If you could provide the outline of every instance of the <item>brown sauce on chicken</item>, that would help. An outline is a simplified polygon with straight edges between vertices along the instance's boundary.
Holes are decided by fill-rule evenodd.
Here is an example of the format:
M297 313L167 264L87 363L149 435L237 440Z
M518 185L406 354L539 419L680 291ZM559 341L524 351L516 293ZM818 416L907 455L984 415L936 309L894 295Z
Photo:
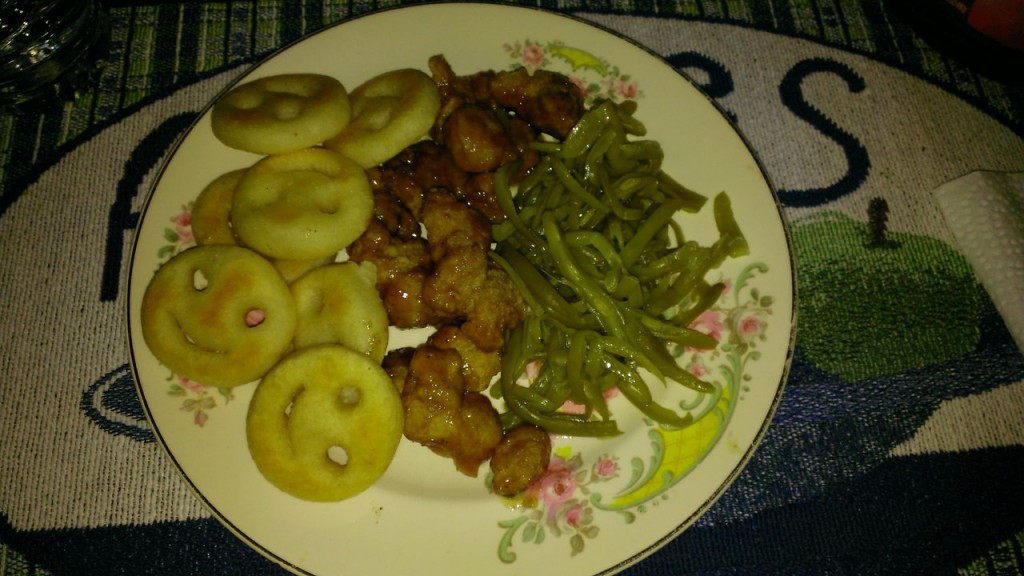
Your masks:
M436 327L434 334L418 348L391 351L383 364L401 391L405 416L405 436L452 460L459 471L475 478L482 463L490 461L494 491L507 497L524 490L545 472L551 449L548 434L530 425L503 432L497 412L483 393L500 369L504 334L523 320L527 306L510 278L490 260L491 226L505 219L493 193L494 171L514 162L518 167L513 180L518 181L539 159L530 146L542 133L563 139L584 113L581 92L564 75L543 71L482 72L458 77L444 58L437 55L429 60L430 71L439 88L443 102L429 140L418 142L370 173L375 199L375 217L368 230L347 249L351 261L375 263L379 288L392 325L401 328Z

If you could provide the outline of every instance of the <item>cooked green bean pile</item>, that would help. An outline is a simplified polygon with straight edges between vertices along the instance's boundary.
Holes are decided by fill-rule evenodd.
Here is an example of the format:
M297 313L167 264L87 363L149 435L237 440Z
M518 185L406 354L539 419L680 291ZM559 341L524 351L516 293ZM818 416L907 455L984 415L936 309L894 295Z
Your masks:
M564 141L537 143L542 158L513 192L508 180L513 165L497 172L494 189L507 219L495 228L492 258L508 272L530 307L526 320L507 336L499 385L491 393L503 398L508 408L501 418L506 429L527 421L558 435L609 436L620 432L605 400L605 392L614 387L648 417L671 428L689 425L693 416L656 403L642 375L644 370L663 383L672 381L700 392L712 392L712 386L680 367L670 351L670 344L706 349L717 345L713 338L689 327L695 318L717 300L724 286L706 282L705 275L727 258L746 254L749 248L734 219L729 198L724 192L715 196L712 209L720 237L709 247L688 239L674 216L679 212L697 213L708 199L682 186L662 170L663 151L657 142L643 139L647 128L634 116L636 103L604 101L588 111ZM517 382L532 362L540 368L529 387ZM568 401L586 407L581 415L559 410Z

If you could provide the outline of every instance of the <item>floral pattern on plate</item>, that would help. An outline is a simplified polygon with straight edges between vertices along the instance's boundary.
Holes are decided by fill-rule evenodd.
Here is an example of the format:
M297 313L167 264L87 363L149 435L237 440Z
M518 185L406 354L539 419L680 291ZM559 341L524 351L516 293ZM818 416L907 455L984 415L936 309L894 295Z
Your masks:
M562 72L579 88L585 99L586 104L590 106L596 99L627 100L636 100L644 96L636 82L627 74L622 72L617 66L587 51L570 46L560 41L540 42L527 39L503 45L504 49L513 61L511 68L525 67L530 72L541 68Z
M764 264L756 263L747 266L733 282L723 280L726 287L716 304L696 319L692 327L713 336L720 343L715 349L704 351L677 349L675 354L691 373L713 384L718 392L712 401L694 405L694 423L686 428L669 429L645 419L652 452L631 456L626 464L624 456L602 453L588 463L585 452L572 449L572 439L560 439L545 474L521 495L508 501L521 515L498 523L504 531L497 550L501 562L512 563L517 559L516 542L538 545L548 541L548 535L557 538L567 537L571 557L584 552L586 540L598 538L600 531L597 519L615 513L631 524L652 505L669 497L668 491L696 466L721 437L750 377L746 369L761 356L756 345L765 339L774 300L772 296L763 294L756 285L756 278L769 270Z

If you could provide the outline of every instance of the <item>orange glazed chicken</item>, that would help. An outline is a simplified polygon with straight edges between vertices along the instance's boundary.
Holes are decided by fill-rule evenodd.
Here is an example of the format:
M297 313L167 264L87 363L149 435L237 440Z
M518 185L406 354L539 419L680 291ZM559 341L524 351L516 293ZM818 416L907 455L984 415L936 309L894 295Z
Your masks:
M480 465L491 459L492 490L506 496L522 491L545 472L551 448L547 432L528 425L503 432L499 416L484 393L501 368L501 352L506 332L522 322L527 306L510 278L487 256L492 243L491 227L505 218L493 194L494 171L511 164L515 166L513 182L520 180L539 159L531 145L543 133L563 138L583 114L583 100L578 88L563 75L547 72L484 72L458 77L444 58L436 55L428 63L441 95L441 106L429 139L414 143L383 165L367 170L374 195L374 220L364 234L347 248L350 260L376 264L377 285L392 325L401 328L436 327L434 334L421 346L391 351L383 364L401 392L405 419L405 436L452 460L462 474L477 476Z

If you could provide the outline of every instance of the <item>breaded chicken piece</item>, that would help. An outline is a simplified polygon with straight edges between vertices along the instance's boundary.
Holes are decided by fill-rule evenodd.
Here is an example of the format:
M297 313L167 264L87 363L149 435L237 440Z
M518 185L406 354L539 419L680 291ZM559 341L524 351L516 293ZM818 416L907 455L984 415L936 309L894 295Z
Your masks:
M446 190L457 197L463 196L469 175L456 166L449 151L436 142L425 139L407 148L380 168L379 182L382 189L386 189L404 205L419 220L424 195L430 190L439 188Z
M540 478L547 470L552 450L551 440L547 432L531 424L525 424L509 430L504 436L491 457L490 466L493 475L491 485L492 491L503 496L513 496L524 491Z
M440 190L432 190L425 195L421 219L428 241L432 258L436 261L443 259L448 252L462 248L471 248L484 252L489 249L492 237L491 223L483 214L457 199L452 195Z
M424 303L439 313L451 318L466 318L470 314L472 306L485 284L489 265L487 253L480 249L465 247L448 252L444 258L436 261L433 273L424 280L422 295Z
M377 270L377 289L381 290L397 277L410 272L428 272L434 267L426 240L422 238L403 240L392 235L383 223L373 219L364 233L346 248L349 259L355 262L374 262Z
M460 316L456 313L446 313L442 308L431 306L425 295L432 276L418 270L408 272L394 277L384 288L381 292L382 299L391 325L403 329L424 327L448 323L457 320Z
M400 394L402 393L409 370L409 366L412 356L415 351L415 347L402 347L387 352L382 362L382 367L391 378L393 383Z
M448 443L448 456L452 458L457 469L466 476L474 477L478 475L480 465L489 460L503 437L499 415L485 395L474 391L467 391L463 398L463 402L458 421L458 432Z
M438 329L428 340L428 344L443 349L453 349L459 352L462 362L462 372L467 390L480 391L485 390L500 371L502 358L500 350L488 352L481 351L462 331L457 325L447 325Z
M502 437L502 429L497 412L486 397L478 392L466 390L462 370L463 362L459 352L453 349L443 349L425 344L416 348L410 359L402 393L402 400L405 419L404 435L409 439L424 445L439 454L451 458L461 473L475 477L481 464L489 459Z
M469 173L490 172L507 163L515 161L519 156L519 151L505 127L493 110L479 105L469 104L454 109L440 130L440 138L450 152L456 166Z
M442 103L438 122L440 127L454 111L467 104L490 103L495 106L510 110L538 130L563 140L584 113L584 99L580 90L566 75L544 70L530 71L523 67L510 71L484 71L469 75L458 76L442 55L429 58L428 65L441 93Z
M526 305L517 287L502 269L493 268L488 271L484 282L473 298L461 329L466 335L480 350L487 352L498 351L503 347L506 332L520 324L525 316Z
M496 73L490 83L490 94L499 105L512 110L536 129L560 139L564 139L579 120L584 112L584 102L580 89L562 74L545 70L536 70L531 73L524 68Z
M435 449L444 449L458 429L458 418L465 390L460 357L457 351L440 349L430 346L418 346L410 358L407 377L403 387L402 397L405 419L404 435L409 439Z

